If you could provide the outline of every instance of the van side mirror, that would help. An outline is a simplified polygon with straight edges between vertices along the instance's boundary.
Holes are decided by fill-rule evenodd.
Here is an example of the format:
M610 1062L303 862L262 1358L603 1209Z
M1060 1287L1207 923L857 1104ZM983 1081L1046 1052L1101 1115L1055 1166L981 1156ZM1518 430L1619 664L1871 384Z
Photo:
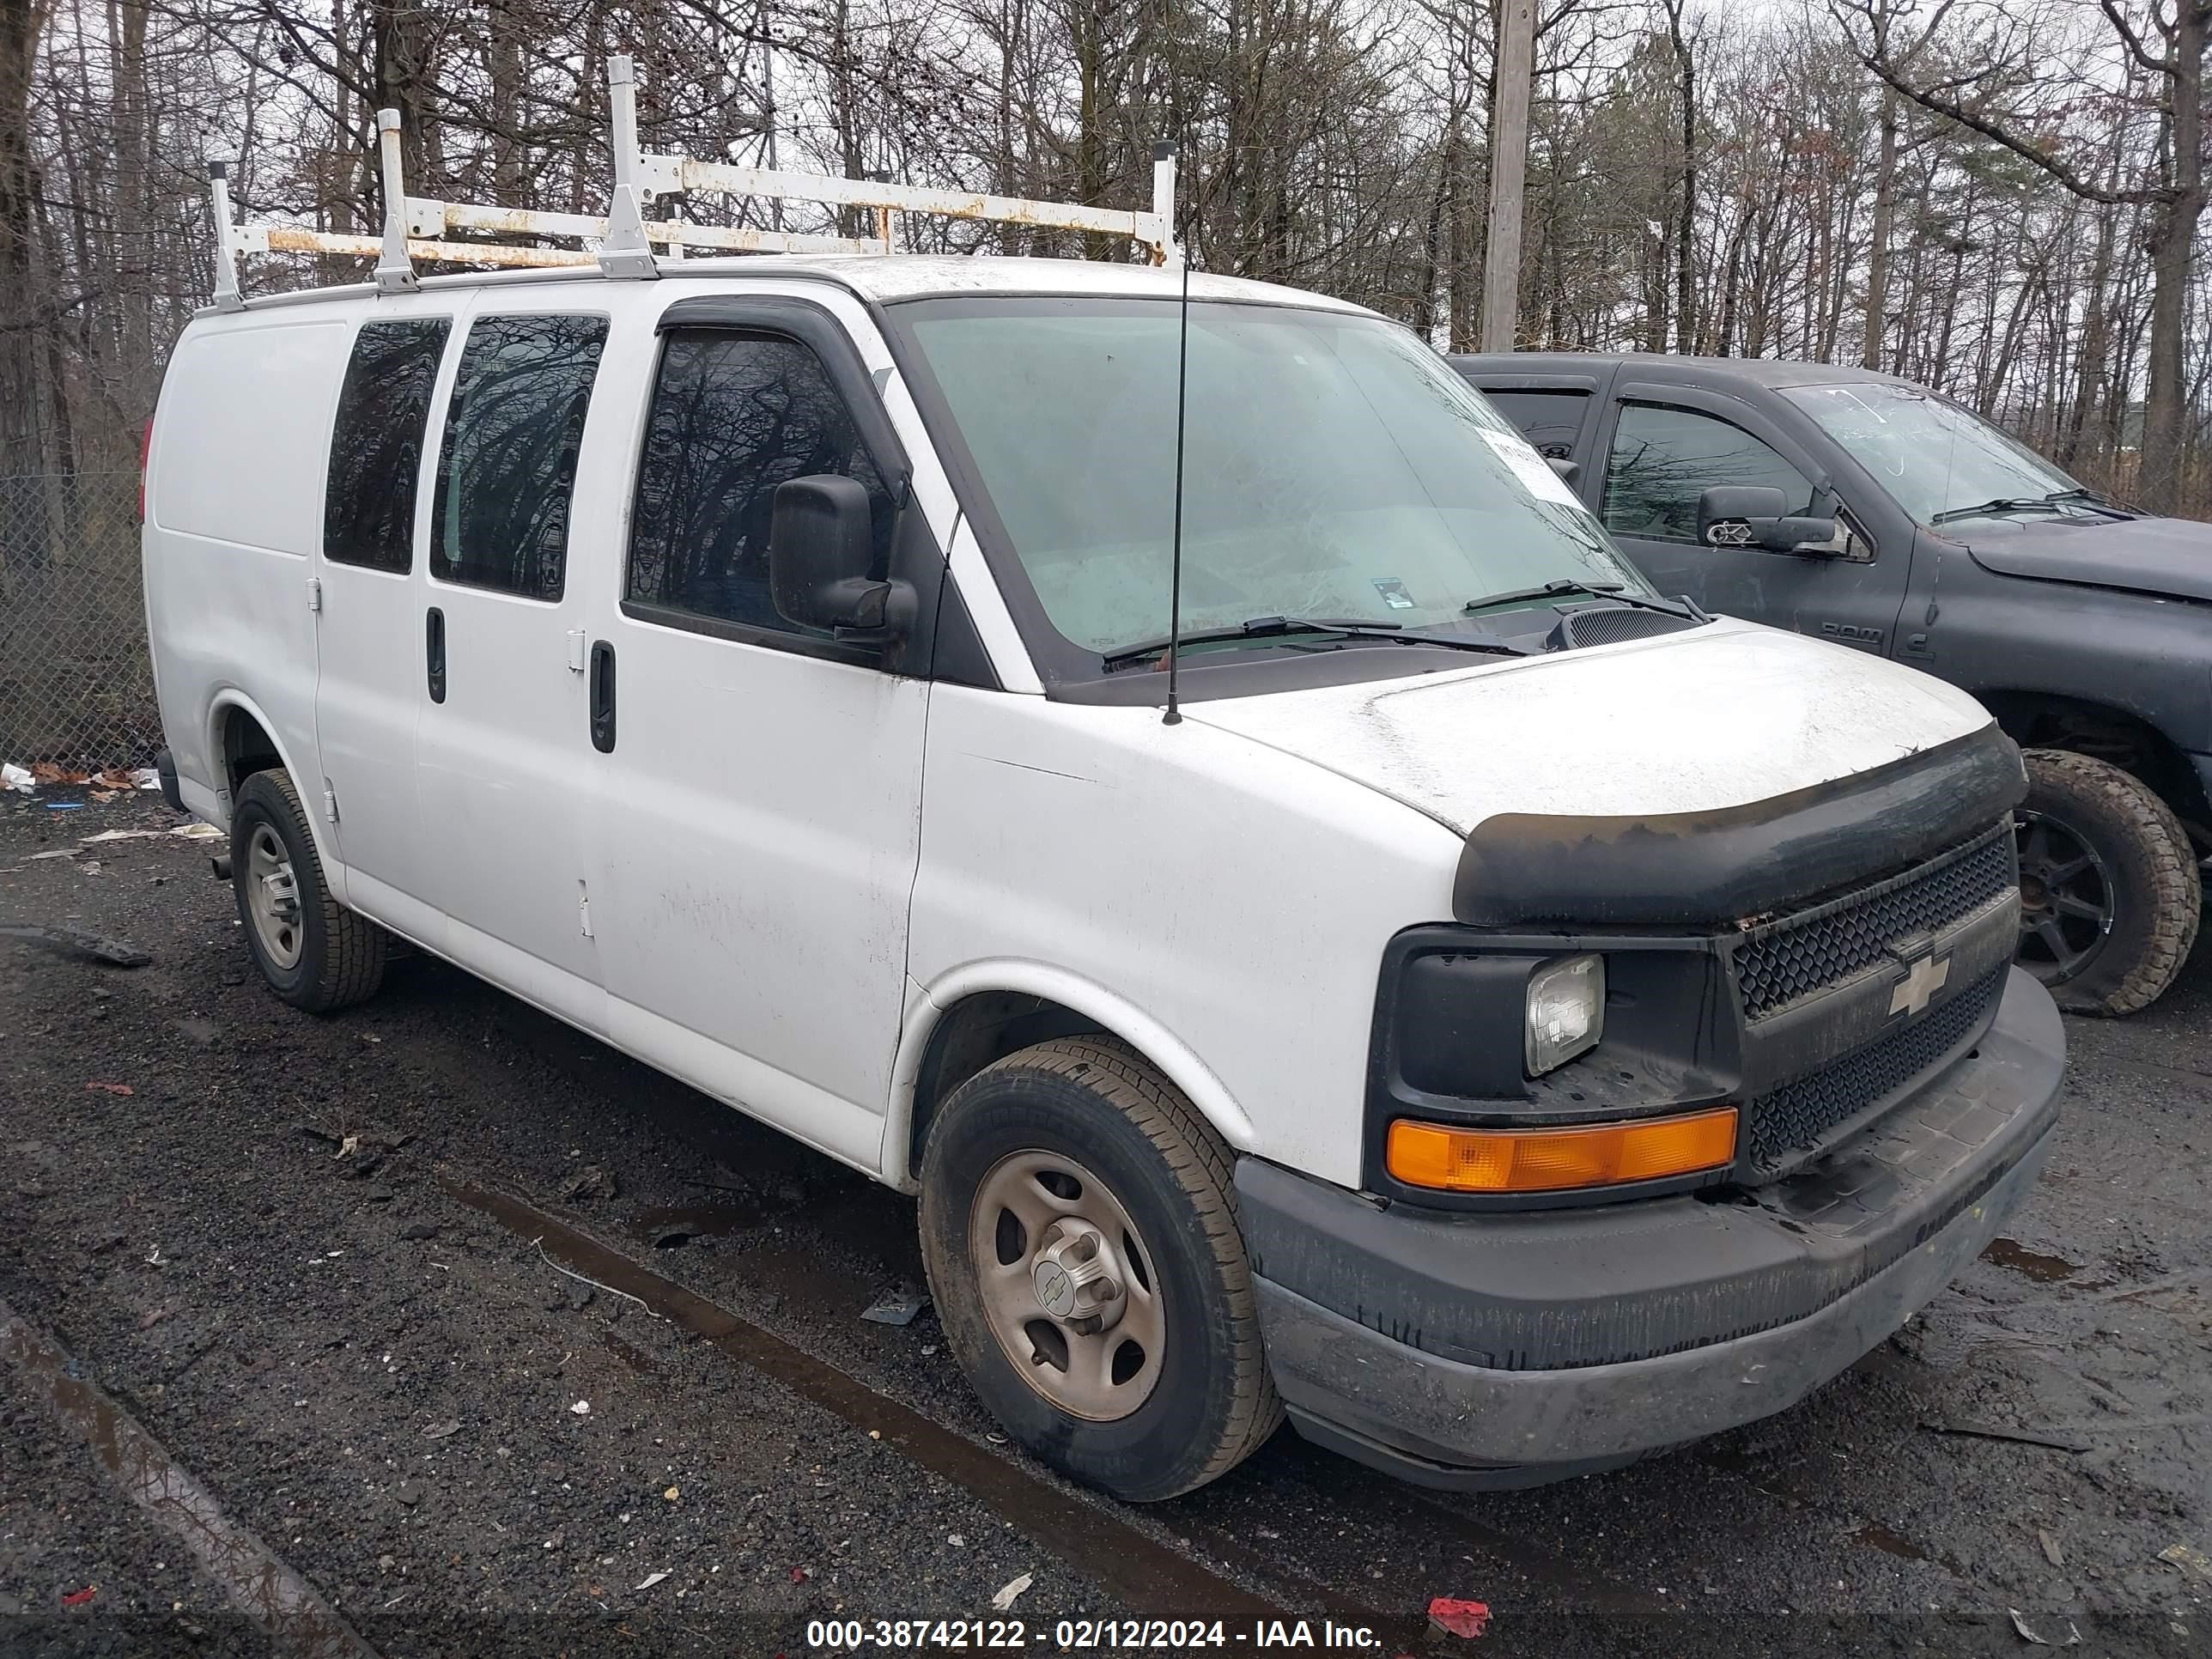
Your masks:
M1698 539L1703 544L1833 557L1838 549L1820 544L1838 542L1838 524L1833 518L1786 515L1787 500L1782 489L1769 486L1714 486L1701 492L1698 509Z
M773 495L769 553L771 597L778 614L798 627L830 631L837 638L871 642L889 641L905 633L913 622L916 599L909 583L872 576L874 561L872 505L865 486L848 477L825 474L793 478L778 486Z
M1547 462L1554 473L1564 482L1571 486L1578 483L1581 468L1578 463L1563 457L1547 456Z

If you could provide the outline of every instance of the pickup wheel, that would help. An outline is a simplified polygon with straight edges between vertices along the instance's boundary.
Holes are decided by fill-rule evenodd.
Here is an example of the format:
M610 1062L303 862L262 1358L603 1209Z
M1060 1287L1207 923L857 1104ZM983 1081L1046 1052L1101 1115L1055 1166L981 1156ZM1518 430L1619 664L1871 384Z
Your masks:
M371 922L341 906L329 892L306 812L292 780L280 769L252 774L238 792L232 815L231 866L237 908L255 963L267 983L283 1000L312 1013L334 1011L370 997L382 982L388 937Z
M1000 1060L963 1084L938 1112L921 1169L921 1235L930 1284L948 1343L984 1403L1019 1443L1066 1474L1132 1502L1162 1501L1215 1480L1266 1440L1282 1418L1267 1365L1249 1266L1234 1209L1231 1157L1190 1103L1129 1049L1108 1037L1078 1037L1042 1043Z
M2161 996L2178 975L2197 938L2202 901L2201 878L2189 836L2175 815L2144 782L2110 763L2070 751L2037 750L2026 753L2028 793L2016 815L2022 904L2020 963L2051 988L2061 1006L2077 1013L2114 1017L2138 1012Z

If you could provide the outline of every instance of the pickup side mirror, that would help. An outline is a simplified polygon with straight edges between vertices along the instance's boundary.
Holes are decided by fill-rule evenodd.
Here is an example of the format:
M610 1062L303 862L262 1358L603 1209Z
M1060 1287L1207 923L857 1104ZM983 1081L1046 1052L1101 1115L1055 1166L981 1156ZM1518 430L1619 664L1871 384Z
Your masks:
M1838 526L1833 517L1786 516L1787 500L1782 489L1769 486L1714 486L1701 492L1698 510L1698 540L1705 544L1832 557L1836 550L1818 544L1835 542Z
M1547 456L1547 465L1560 479L1571 486L1575 485L1578 481L1581 469L1578 463L1563 457Z
M873 576L872 509L866 488L854 479L823 473L792 479L776 487L772 503L769 556L771 596L777 613L797 627L829 631L836 638L865 642L885 642L907 632L915 618L915 596L911 584Z

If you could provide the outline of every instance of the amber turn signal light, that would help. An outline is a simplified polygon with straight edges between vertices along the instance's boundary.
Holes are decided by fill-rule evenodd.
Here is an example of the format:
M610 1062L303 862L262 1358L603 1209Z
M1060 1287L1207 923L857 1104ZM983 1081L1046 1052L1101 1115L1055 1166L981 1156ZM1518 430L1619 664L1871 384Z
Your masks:
M1459 1193L1519 1194L1616 1185L1698 1172L1728 1165L1735 1158L1738 1113L1733 1106L1670 1117L1613 1124L1526 1131L1457 1128L1402 1119L1390 1125L1386 1164L1394 1178L1407 1185Z

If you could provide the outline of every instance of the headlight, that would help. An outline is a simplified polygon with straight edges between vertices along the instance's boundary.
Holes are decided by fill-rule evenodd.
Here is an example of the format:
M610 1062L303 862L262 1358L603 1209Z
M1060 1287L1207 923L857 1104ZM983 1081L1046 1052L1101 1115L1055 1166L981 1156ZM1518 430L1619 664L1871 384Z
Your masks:
M1605 994L1604 957L1590 954L1552 960L1536 968L1527 981L1524 1055L1528 1076L1541 1076L1594 1047L1601 1036Z

